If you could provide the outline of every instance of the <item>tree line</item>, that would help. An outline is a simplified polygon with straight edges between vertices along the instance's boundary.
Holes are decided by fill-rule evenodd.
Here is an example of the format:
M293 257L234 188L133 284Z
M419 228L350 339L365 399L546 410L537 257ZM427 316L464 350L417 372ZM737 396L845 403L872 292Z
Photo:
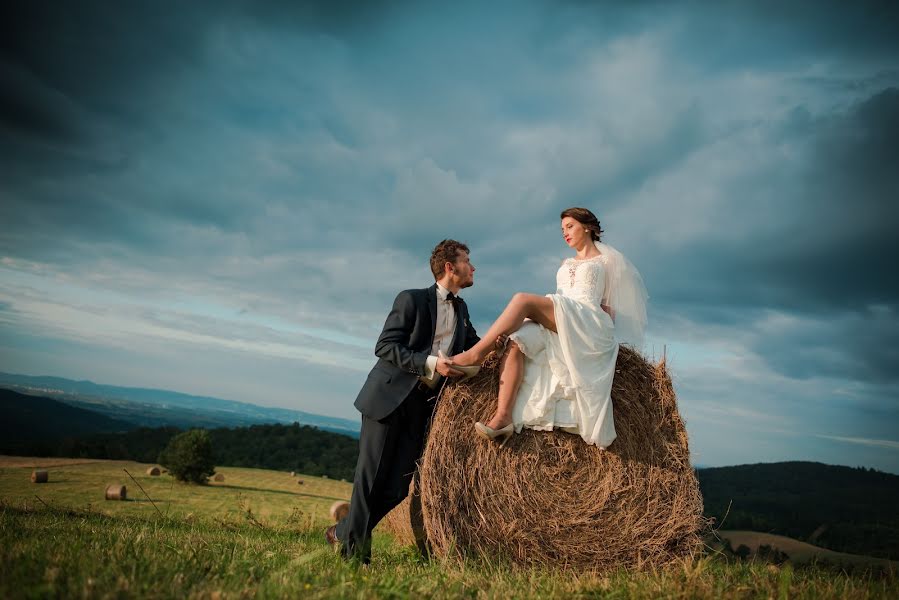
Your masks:
M352 480L358 449L358 439L321 430L310 426L294 423L254 425L246 427L210 429L209 434L215 464L221 466L248 467L300 472L309 475ZM36 440L19 443L15 453L22 455L127 460L149 463L157 463L161 452L181 429L174 427L140 428L121 433L96 433L83 436Z

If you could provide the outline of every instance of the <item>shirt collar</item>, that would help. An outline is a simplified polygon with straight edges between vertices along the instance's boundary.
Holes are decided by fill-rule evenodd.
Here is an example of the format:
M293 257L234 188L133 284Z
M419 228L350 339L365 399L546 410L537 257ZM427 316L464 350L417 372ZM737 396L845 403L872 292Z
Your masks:
M436 286L437 299L441 301L446 301L448 293L450 293L448 289L444 288L441 284L437 283Z

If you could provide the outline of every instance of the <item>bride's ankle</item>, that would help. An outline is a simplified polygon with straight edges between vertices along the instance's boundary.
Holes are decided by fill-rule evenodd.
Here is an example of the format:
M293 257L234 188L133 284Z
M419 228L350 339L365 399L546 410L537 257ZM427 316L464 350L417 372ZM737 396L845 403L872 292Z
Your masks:
M508 425L512 422L511 416L501 416L495 415L487 424L490 428L495 430L500 429Z

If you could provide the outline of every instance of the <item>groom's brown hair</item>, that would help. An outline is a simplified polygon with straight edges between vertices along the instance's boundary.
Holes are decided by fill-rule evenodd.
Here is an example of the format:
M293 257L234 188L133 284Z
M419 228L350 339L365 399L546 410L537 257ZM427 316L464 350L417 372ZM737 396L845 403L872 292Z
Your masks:
M445 239L436 245L432 252L430 260L430 265L433 276L434 275L435 281L440 279L444 274L444 266L446 262L454 263L457 260L459 252L471 253L467 245L452 239Z

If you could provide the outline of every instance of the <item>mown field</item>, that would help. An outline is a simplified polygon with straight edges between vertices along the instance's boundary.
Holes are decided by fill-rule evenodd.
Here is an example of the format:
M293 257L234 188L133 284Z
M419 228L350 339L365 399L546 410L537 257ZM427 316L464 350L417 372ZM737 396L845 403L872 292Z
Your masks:
M321 532L328 522L327 509L334 500L349 497L349 483L272 471L220 468L226 481L205 486L174 484L170 478L144 475L147 465L106 461L0 458L0 597L175 598L285 597L289 598L512 597L531 598L598 597L621 598L899 598L899 586L894 573L845 573L830 568L780 566L734 561L711 553L663 570L645 573L576 574L545 569L523 571L497 563L425 561L414 549L397 545L388 534L376 534L373 563L366 569L343 563L325 544ZM125 483L129 498L127 502L105 501L102 493L108 483ZM31 484L29 477L34 464L49 465L50 483ZM157 505L152 505L122 469L128 469Z

